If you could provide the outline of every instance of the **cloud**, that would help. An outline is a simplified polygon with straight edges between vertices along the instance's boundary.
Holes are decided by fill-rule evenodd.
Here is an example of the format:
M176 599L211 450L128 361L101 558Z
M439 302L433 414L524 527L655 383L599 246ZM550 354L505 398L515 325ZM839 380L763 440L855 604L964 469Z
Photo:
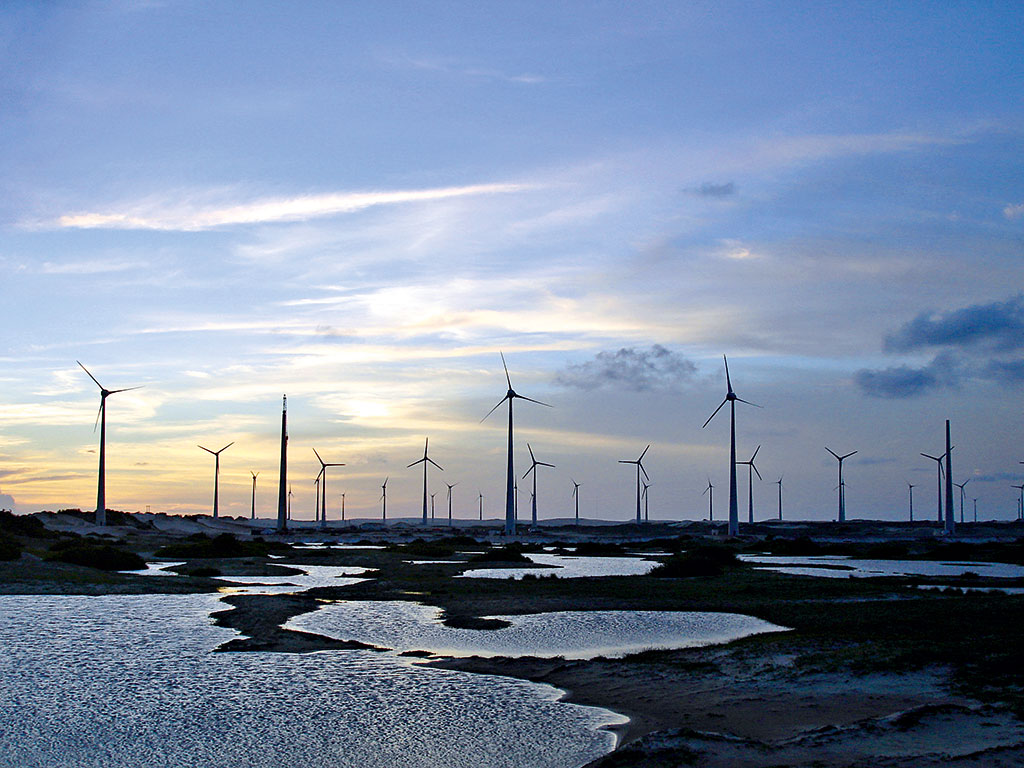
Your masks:
M1024 360L1013 360L1009 361L1001 360L991 360L987 365L982 373L983 378L990 379L1002 384L1008 384L1013 385L1024 384Z
M1019 294L1005 301L975 305L942 313L922 313L894 333L885 337L884 348L888 351L908 351L927 347L946 346L963 347L989 345L1000 350L1011 350L1024 349L1024 295Z
M1018 204L1008 204L1003 209L1003 215L1008 219L1013 220L1019 218L1024 217L1024 203Z
M736 185L732 182L718 184L710 182L704 182L697 188L693 190L694 194L702 197L717 198L722 198L731 196L736 193Z
M603 351L597 354L594 359L580 364L570 364L556 376L556 382L564 386L587 390L604 387L621 388L637 391L646 391L656 389L668 389L692 378L696 371L696 366L688 359L655 343L649 350L634 348L621 348L615 352Z
M16 507L14 497L9 494L0 493L0 510L14 511Z
M146 201L126 206L119 210L74 213L60 216L55 224L62 228L95 229L132 229L174 231L197 231L233 225L304 221L316 218L354 212L374 206L445 200L455 198L516 192L531 188L521 184L481 184L466 186L411 190L352 192L261 199L225 205L173 204L156 201Z
M854 373L854 381L865 394L874 397L894 399L916 397L932 391L955 386L959 383L961 375L958 362L949 354L938 355L930 364L920 368L913 368L906 365L873 370L863 369Z

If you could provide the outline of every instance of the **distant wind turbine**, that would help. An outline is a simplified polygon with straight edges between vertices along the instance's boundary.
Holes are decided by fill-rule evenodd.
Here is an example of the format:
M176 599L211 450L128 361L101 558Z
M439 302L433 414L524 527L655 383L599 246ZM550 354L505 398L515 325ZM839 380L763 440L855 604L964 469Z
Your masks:
M531 466L524 475L524 479L532 473L533 474L532 483L531 508L532 512L532 525L537 526L537 502L536 498L537 480L537 476L536 467L543 466L554 468L553 464L537 461L532 451L532 448L528 442L528 448L531 459Z
M417 464L423 463L423 486L422 509L422 522L425 526L427 522L427 499L428 495L427 474L428 464L432 464L440 470L443 471L442 467L427 456L428 450L429 438L426 438L425 443L424 453L422 458L408 465L407 468L411 468Z
M219 513L219 458L221 453L233 445L233 441L216 452L203 446L199 445L201 449L209 453L215 457L215 482L213 502L213 517L218 519Z
M386 522L386 488L389 477L386 477L382 485L382 494L381 498L382 504L382 520Z
M953 483L960 491L960 523L964 524L964 504L965 488L966 484L970 482L970 477L962 483Z
M341 492L341 519L344 523L346 519L345 514L345 499L346 495L345 492Z
M344 463L325 463L314 447L314 452L321 466L319 478L322 474L323 480L320 486L320 492L321 496L320 509L321 514L319 527L322 529L326 527L326 501L327 497L326 488L326 471L328 467L337 466L345 466Z
M573 489L572 496L575 501L575 523L578 527L579 523L579 487L582 485L571 479L573 483L574 488Z
M105 473L105 405L107 397L113 394L138 389L142 387L133 387L114 390L106 390L80 361L76 361L100 389L101 399L97 415L97 420L100 424L100 434L97 503L95 518L96 525L102 526L106 524Z
M507 458L505 526L504 531L506 535L515 535L516 527L514 489L515 476L513 456L513 400L518 398L551 408L551 405L517 394L512 387L508 370L502 352L501 354L502 361L508 385L506 396L480 421L486 420L503 402L508 401L508 443Z
M276 529L279 533L287 530L287 523L291 518L291 486L287 481L287 445L288 441L287 424L287 397L283 394L282 401L282 410L278 498L278 516Z
M483 496L482 492L478 491L479 501L479 520L482 521L482 506Z
M783 520L782 489L783 476L779 476L781 477L776 481L775 481L778 486L778 520Z
M436 492L430 494L430 518L432 522L435 518L435 500Z
M748 465L748 523L753 524L754 520L752 488L752 477L755 472L760 480L763 480L756 467L754 461L761 446L758 445L749 461L743 462L737 462L737 464L744 465Z
M1024 484L1019 485L1010 485L1014 488L1020 490L1020 498L1018 502L1017 520L1024 519Z
M648 489L652 486L648 483L644 482L642 485L642 494L644 505L644 521L649 523L649 502Z
M943 470L942 463L945 458L945 454L937 457L926 453L921 453L922 456L928 458L937 462L937 522L942 523L942 488Z
M944 530L947 535L952 535L955 531L955 518L953 506L952 473L951 453L953 448L951 444L951 430L950 419L945 419L945 444L946 448L945 455L945 507L946 509Z
M735 402L737 401L759 407L753 403L738 398L734 392L732 387L728 369L727 358L723 355L727 380L727 393L725 398L704 424L701 428L705 428L726 403L730 403L730 465L729 469L730 487L729 520L728 535L737 536L739 531L738 520L738 508L736 474L736 441Z
M290 485L289 484L287 495L287 509L286 513L287 517L287 520L291 520L291 504L293 493Z
M826 445L825 450L837 459L839 467L839 487L838 514L838 520L841 524L846 521L845 495L845 487L842 470L844 460L859 452L855 451L841 456L830 449Z
M452 489L459 483L446 483L447 489L447 496L448 516L449 526L453 525L452 524Z
M260 473L251 471L252 479L253 482L252 487L252 496L251 515L251 519L255 519L255 501L257 478Z
M913 523L914 522L913 509L913 488L917 486L908 482L907 483L909 492L910 510L909 508L910 516L910 522Z
M977 500L976 496L973 500L973 523L977 523Z
M649 479L645 469L642 464L642 460L651 446L649 443L637 460L619 460L619 463L633 464L637 466L636 479L636 523L641 523L641 472L644 478Z
M709 478L708 479L708 485L702 493L702 495L709 494L709 515L708 520L713 522L713 491L714 487Z
M318 474L314 482L315 488L315 521L319 522L321 516L320 503L321 503L320 496L320 490L321 474Z

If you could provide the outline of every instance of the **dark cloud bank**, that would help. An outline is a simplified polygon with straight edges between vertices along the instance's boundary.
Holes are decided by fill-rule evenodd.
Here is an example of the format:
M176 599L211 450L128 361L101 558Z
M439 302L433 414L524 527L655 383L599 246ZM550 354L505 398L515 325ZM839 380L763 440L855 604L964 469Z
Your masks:
M615 352L603 351L587 362L569 365L556 375L555 381L564 386L587 390L604 387L642 391L669 389L693 378L697 367L687 358L656 343L648 349L638 348L621 348Z
M1024 295L1019 294L1004 301L975 305L940 313L922 313L885 338L883 348L888 352L911 352L934 348L937 352L931 363L919 368L902 365L881 369L862 369L855 373L854 380L866 395L887 398L908 398L947 388L957 387L964 381L971 378L992 380L1005 385L1019 385L1024 383L1024 361L1019 354L1024 348Z

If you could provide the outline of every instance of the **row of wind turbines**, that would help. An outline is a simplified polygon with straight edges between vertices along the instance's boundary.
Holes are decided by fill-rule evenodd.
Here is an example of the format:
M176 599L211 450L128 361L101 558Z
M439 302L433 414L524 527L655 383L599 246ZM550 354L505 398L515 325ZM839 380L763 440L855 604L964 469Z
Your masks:
M702 429L707 427L719 412L728 404L730 417L729 505L728 535L737 535L739 531L737 480L737 466L748 466L748 523L754 523L753 502L753 475L761 476L755 464L760 444L747 461L736 461L736 402L759 408L756 404L738 397L733 389L727 358L723 356L727 387L725 398L703 424ZM508 387L505 395L481 420L482 424L507 401L508 411L505 523L504 533L515 536L518 516L518 485L514 465L514 432L513 401L518 399L546 407L550 405L517 393L513 388L506 361L500 353ZM951 533L955 525L953 514L952 485L961 489L961 523L964 517L964 489L969 479L960 484L952 482L951 453L953 447L949 443L949 424L947 420L947 451L939 457L928 454L920 454L938 463L938 522L943 523L943 479L947 487L946 530ZM107 391L81 362L76 361L100 389L101 400L96 422L101 424L96 519L97 525L105 525L105 482L106 399L111 395L141 388L135 387ZM284 529L291 517L291 488L287 485L287 403L285 398L282 414L281 459L278 500L278 529ZM642 461L652 446L648 445L637 459L619 460L622 464L636 465L636 523L647 519L649 477ZM316 479L316 520L325 527L327 503L326 478L328 467L340 467L346 464L325 462L314 447L314 453L321 467ZM435 494L428 493L428 470L430 465L444 471L428 454L429 442L427 437L422 457L409 464L408 469L423 464L422 523L428 523L428 497L432 519ZM839 455L826 446L825 450L838 461L838 518L841 523L846 521L845 485L842 463L858 451ZM555 467L536 459L532 447L528 443L531 465L522 478L532 475L531 514L533 526L537 524L537 467ZM231 442L216 451L201 445L197 446L215 457L213 516L219 517L219 489L220 455L235 443ZM709 520L714 518L714 486L709 479L703 493L709 496ZM387 476L381 487L382 519L387 520ZM458 483L446 483L449 522L452 516L452 490ZM579 483L572 479L576 519L579 519ZM1014 485L1021 493L1017 519L1024 519L1024 485ZM252 516L255 517L256 482L259 472L252 472ZM782 476L774 483L778 485L778 516L782 519ZM910 494L910 518L913 522L913 485L908 483ZM478 491L479 517L483 517L483 493ZM342 521L345 515L342 493Z

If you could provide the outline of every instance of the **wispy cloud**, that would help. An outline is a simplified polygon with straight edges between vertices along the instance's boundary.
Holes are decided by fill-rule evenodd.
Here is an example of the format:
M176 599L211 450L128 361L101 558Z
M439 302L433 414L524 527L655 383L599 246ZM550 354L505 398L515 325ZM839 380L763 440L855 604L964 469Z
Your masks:
M351 192L258 199L240 203L213 205L191 204L180 205L162 201L148 200L103 211L81 212L62 215L53 223L60 228L101 229L130 229L180 231L197 231L227 226L301 221L353 212L376 206L444 200L455 198L518 192L530 188L520 184L480 184L415 190Z
M103 274L130 270L147 266L141 262L90 260L89 261L71 262L66 263L44 262L39 269L43 274L58 275L80 275Z
M1024 348L1024 294L1019 294L1007 300L975 305L940 313L922 313L885 339L885 350L890 351L908 351L928 347L957 347L990 346L1000 350L1015 350Z
M1024 216L1024 203L1018 204L1008 204L1003 209L1003 215L1008 219L1013 220Z
M556 382L565 386L586 390L605 387L642 391L673 388L683 382L692 379L697 369L692 361L658 344L654 344L649 349L621 348L615 352L605 351L599 352L593 359L579 364L571 364L556 375Z
M549 78L531 72L521 72L512 74L493 68L475 66L463 63L451 58L427 57L401 57L389 56L382 59L388 64L394 66L458 76L467 78L497 81L518 84L533 85L547 83Z

